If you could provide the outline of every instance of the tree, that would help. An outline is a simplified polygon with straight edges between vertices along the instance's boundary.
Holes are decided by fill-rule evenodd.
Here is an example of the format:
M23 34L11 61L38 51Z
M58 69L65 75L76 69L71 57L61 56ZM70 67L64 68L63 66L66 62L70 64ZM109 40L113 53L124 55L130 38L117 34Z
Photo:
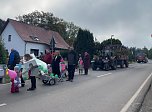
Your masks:
M70 46L73 46L75 40L77 36L79 28L78 26L74 25L74 23L70 22L65 22L66 26L67 38L68 39L66 39Z
M2 40L2 37L0 35L0 64L5 64L6 63L7 55L5 48L4 49L4 44ZM5 24L5 21L4 21L0 19L0 33L1 33L3 28Z
M151 47L148 53L149 54L148 57L150 59L152 59L152 49Z
M1 36L0 38L0 64L6 64L6 62L7 56L6 51L4 47L4 45L1 39Z
M94 42L94 46L95 44L94 49L94 54L96 55L100 55L101 53L101 48L102 50L101 43L99 42Z
M6 22L0 19L0 34L4 26L5 23Z
M74 43L74 47L77 53L82 54L85 52L88 52L91 56L92 58L94 51L94 45L95 47L94 42L94 38L92 33L89 33L91 32L87 30L83 30L80 28L78 32L77 38L76 39Z
M148 58L149 56L148 50L145 46L142 50L144 54L145 53Z
M111 45L122 45L121 41L118 39L111 38L113 39L108 39L103 41L101 44L101 46L105 46L113 44Z

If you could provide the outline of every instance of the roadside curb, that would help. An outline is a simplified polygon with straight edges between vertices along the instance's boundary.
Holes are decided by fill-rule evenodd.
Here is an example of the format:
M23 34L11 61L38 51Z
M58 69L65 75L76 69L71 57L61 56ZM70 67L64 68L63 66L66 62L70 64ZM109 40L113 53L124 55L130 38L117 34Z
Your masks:
M147 81L147 79L145 80L146 82L143 86L139 92L139 93L135 98L131 104L126 110L124 109L123 109L119 112L139 112L141 107L146 95L147 95L148 92L151 86L152 78L152 73L147 77L149 77ZM130 100L132 100L131 98Z

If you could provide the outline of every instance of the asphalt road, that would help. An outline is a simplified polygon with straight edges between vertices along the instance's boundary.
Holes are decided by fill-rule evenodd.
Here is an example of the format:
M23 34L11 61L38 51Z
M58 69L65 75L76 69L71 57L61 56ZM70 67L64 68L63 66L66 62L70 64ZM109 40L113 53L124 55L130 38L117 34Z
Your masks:
M119 112L134 94L149 75L151 74L152 70L152 63L148 63L146 64L132 64L129 68L119 69L118 69L114 71L94 71L90 70L88 75L80 75L76 74L74 81L75 82L66 82L58 83L57 85L53 86L47 86L42 84L40 80L37 80L37 89L34 91L26 91L26 89L30 86L28 81L27 80L26 87L22 88L21 88L19 93L11 94L10 91L10 85L0 85L0 112Z

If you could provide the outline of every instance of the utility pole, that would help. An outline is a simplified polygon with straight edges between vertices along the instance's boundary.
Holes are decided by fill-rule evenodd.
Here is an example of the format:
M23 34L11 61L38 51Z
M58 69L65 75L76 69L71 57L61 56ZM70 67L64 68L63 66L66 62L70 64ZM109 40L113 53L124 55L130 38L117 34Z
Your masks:
M111 47L112 45L112 37L115 35L111 35Z
M52 54L55 50L55 43L56 45L54 38L54 37L53 35L50 43L50 49L52 50Z

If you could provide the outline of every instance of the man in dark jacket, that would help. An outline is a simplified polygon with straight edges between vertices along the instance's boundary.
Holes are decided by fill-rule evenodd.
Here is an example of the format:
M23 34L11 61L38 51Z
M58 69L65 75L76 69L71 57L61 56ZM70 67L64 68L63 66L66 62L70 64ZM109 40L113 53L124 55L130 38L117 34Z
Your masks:
M57 51L56 50L55 55L52 61L52 71L55 76L57 74L59 78L61 77L60 74L60 68L59 64L61 59L60 53L61 52Z
M14 70L14 67L17 65L15 64L19 64L20 60L20 56L18 52L19 51L17 51L13 49L11 49L11 52L9 56L8 67L10 70Z
M68 80L66 81L70 81L73 82L74 75L76 64L77 66L77 59L76 52L72 49L74 48L69 48L69 51L67 59L68 59Z

